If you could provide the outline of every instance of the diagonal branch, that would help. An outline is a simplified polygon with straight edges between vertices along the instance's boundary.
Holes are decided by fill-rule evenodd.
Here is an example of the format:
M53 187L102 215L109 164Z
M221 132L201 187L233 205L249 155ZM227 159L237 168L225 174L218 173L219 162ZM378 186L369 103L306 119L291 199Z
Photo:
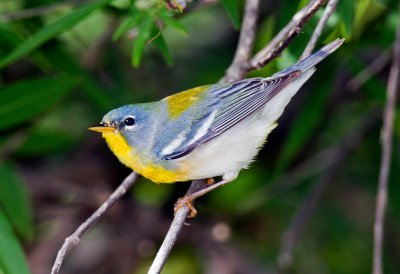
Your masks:
M280 31L271 42L254 56L250 62L248 67L248 71L261 68L270 62L281 54L282 52L301 31L304 26L319 9L321 8L325 1L323 0L316 0L311 2L304 8L295 14L292 19L285 28Z
M172 249L183 226L190 211L189 207L183 205L176 213L169 229L165 238L164 239L162 244L158 251L154 260L147 274L156 274L160 273ZM191 183L186 195L191 194L206 187L207 185L204 180L196 180Z
M96 223L103 214L116 203L137 180L137 174L133 171L129 176L125 178L123 182L120 185L100 207L83 223L81 224L75 232L65 239L64 244L58 252L56 259L52 268L51 274L58 274L62 264L66 256L72 248L78 244L83 234Z
M388 187L388 180L390 169L392 150L393 128L395 116L396 100L396 92L399 86L400 70L400 20L398 20L396 35L396 39L393 52L393 61L390 72L388 82L386 103L383 115L383 126L381 136L382 153L378 187L376 199L376 206L374 228L373 268L371 273L376 274L383 274L382 257L385 213L387 205Z
M307 194L292 220L292 222L283 234L280 252L278 258L278 265L279 269L283 271L287 271L292 265L293 257L293 253L295 245L304 229L306 224L310 218L317 205L329 183L332 181L333 177L336 172L340 162L335 160L335 164L331 167L323 174L319 178L312 187L311 191ZM338 156L338 158L342 156Z
M315 29L313 33L311 38L308 43L300 58L298 59L302 60L309 56L312 52L314 50L316 43L322 32L329 18L334 11L335 11L337 6L338 0L329 0L329 1L324 12Z
M89 0L68 0L61 2L57 2L53 4L41 6L23 10L12 12L0 14L0 21L13 21L38 16L49 13L57 11L67 7L74 7L85 3L91 1Z
M390 61L393 50L393 46L392 45L387 48L376 58L369 64L360 72L346 84L347 88L351 91L354 92L360 89L364 84L366 82L381 71L389 62Z
M259 0L248 0L246 2L244 15L238 43L234 58L231 64L227 70L225 76L219 82L229 82L243 78L243 77L247 71L247 65L248 61L251 56L251 52L253 48L256 30L256 23L258 15Z

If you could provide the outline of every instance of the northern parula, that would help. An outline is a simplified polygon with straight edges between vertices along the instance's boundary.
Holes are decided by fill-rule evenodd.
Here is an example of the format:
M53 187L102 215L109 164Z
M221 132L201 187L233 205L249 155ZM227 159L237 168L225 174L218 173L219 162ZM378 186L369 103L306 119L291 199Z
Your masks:
M337 49L345 39L337 39L294 65L267 78L252 78L226 84L218 84L196 87L167 97L155 102L128 105L112 110L104 116L100 124L88 129L101 132L111 150L121 162L143 176L155 182L164 183L212 178L222 175L222 181L211 186L207 190L191 197L195 198L218 186L234 180L241 169L248 167L266 140L267 136L277 126L276 122L290 100L315 71L315 65Z

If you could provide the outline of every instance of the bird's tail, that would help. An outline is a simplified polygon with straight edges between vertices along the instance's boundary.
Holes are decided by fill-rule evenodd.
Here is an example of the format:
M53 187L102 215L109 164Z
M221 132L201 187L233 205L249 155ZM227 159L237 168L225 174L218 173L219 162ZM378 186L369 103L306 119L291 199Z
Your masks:
M285 74L291 71L299 70L303 72L305 72L312 68L313 68L320 62L336 50L342 45L345 40L346 39L340 38L339 38L326 45L320 49L304 59L300 61L294 65L288 68L283 71L279 72L280 75L281 73Z

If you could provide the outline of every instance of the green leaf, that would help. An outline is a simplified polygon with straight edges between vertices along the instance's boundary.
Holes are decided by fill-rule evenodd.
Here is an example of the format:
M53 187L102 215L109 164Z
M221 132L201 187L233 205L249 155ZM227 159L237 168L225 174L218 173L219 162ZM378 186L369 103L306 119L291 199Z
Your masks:
M347 41L351 38L354 17L355 7L355 2L353 1L340 1L339 0L337 9L340 16L340 18L344 25L344 32L343 34Z
M10 221L10 222L17 233L23 240L30 240L33 234L32 215L30 201L23 184L22 180L18 175L16 170L9 164L2 162L0 164L0 211L3 211Z
M238 30L240 27L241 17L240 19L239 5L237 0L222 0L222 3L227 12L234 27Z
M17 47L17 46L25 41L22 35L11 26L7 24L0 23L0 56L4 56L10 51ZM30 58L31 61L44 71L49 70L49 65L44 56L42 52L34 52Z
M53 23L49 24L50 25L44 27L36 33L28 40L20 45L6 57L0 61L0 68L8 65L24 57L48 41L62 32L71 28L82 20L94 11L100 8L110 2L112 0L100 0L84 6L71 12L67 15Z
M178 31L182 34L187 35L188 33L188 31L186 27L176 19L172 17L171 16L169 13L165 12L161 12L160 11L159 16L164 23L166 27L170 27L173 28Z
M14 46L24 40L23 39L23 38L15 33L7 24L0 23L0 45L2 46L6 45L7 46Z
M132 17L127 18L122 22L114 33L113 36L113 41L115 41L117 40L125 33L130 29L135 26L139 23L143 16L143 13L139 12L138 12L131 16Z
M132 65L137 68L140 64L141 59L146 42L149 40L153 24L153 18L149 16L145 20L140 26L138 35L135 40L133 44L132 57Z
M358 0L356 2L354 20L354 24L352 33L356 36L360 36L367 25L374 20L380 16L385 10L386 6L381 2L377 0Z
M298 5L298 10L299 10L305 7L309 2L309 0L300 0L299 4Z
M18 155L31 156L45 155L49 153L55 152L59 152L70 148L75 144L76 140L75 138L66 132L60 130L48 128L35 128L17 150L16 152Z
M9 274L28 274L30 273L28 265L22 248L18 240L12 230L11 226L8 221L1 209L0 211L0 273Z
M173 63L173 58L170 50L164 38L162 33L152 42L155 47L160 51L163 56L165 61L168 65L172 65Z
M0 130L8 127L17 125L26 121L32 118L36 115L44 111L56 103L72 89L76 82L71 79L63 76L53 77L44 77L36 79L31 79L17 82L17 83L6 86L0 87Z

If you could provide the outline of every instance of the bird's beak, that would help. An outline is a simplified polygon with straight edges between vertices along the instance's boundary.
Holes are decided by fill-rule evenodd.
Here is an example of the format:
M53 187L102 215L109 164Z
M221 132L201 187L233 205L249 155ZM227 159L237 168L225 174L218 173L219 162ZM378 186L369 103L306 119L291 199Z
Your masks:
M109 132L114 132L116 129L113 127L104 123L101 123L101 124L91 127L87 128L90 130L102 133Z

